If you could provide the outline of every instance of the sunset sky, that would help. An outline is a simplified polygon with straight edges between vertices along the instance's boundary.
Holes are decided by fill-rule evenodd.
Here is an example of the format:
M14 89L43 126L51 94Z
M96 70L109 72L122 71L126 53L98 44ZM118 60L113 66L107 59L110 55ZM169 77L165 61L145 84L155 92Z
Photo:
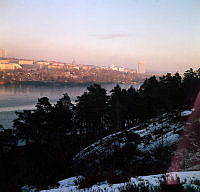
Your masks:
M136 65L139 61L143 61L148 69L156 71L183 71L191 67L196 69L200 67L200 0L0 0L0 48L6 48L8 52L8 57L18 57L40 59L51 59L60 61L71 62L74 57L77 63L105 66L113 64L136 69Z

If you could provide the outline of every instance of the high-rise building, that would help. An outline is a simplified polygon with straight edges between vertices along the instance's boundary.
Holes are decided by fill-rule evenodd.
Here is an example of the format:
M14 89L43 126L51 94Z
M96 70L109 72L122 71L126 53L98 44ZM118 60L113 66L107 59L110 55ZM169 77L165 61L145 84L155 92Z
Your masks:
M137 73L139 73L144 74L146 71L144 62L139 62L137 65Z
M6 58L7 56L7 54L6 49L0 49L0 57L2 58Z

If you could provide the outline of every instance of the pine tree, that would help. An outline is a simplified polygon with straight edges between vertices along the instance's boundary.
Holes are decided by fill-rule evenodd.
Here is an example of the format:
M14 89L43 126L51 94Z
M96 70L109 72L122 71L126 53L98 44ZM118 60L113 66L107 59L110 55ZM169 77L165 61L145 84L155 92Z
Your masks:
M104 131L108 126L107 115L108 117L107 106L108 97L106 91L106 90L99 85L97 84L93 84L87 88L87 92L85 92L80 96L77 97L75 110L76 112L76 118L79 123L79 124L82 129L86 129L86 132L90 131L91 132L95 132L97 135L99 131L100 132Z

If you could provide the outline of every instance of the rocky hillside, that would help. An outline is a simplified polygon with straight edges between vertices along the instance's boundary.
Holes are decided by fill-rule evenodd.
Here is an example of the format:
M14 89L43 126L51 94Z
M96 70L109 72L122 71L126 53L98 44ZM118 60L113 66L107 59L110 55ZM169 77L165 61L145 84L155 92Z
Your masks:
M73 159L75 167L75 175L83 175L60 181L58 187L48 190L43 191L46 192L63 192L70 191L74 192L83 191L92 192L99 191L106 192L111 191L115 192L136 191L155 191L159 192L164 191L172 191L170 187L175 187L175 191L200 191L200 165L200 143L199 139L200 135L200 126L199 119L192 117L196 113L192 111L185 111L179 114L181 115L168 114L164 114L132 128L110 135L99 140L78 153ZM139 175L150 175L148 176L137 176Z
M174 155L181 135L184 131L186 127L185 117L181 117L177 118L171 114L164 114L156 118L152 119L135 127L128 129L124 131L120 131L116 133L99 140L78 153L74 158L75 165L77 165L77 173L82 175L89 176L96 175L96 177L111 178L119 178L128 176L145 175L152 174L163 173L167 172L170 165L171 159Z

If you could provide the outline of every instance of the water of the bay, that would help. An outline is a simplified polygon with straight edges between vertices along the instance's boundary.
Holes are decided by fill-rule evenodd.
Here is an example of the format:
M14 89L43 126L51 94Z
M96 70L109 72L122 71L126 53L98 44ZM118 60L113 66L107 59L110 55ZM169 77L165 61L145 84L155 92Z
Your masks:
M5 128L11 128L12 126L12 121L16 118L15 111L19 111L24 110L33 109L36 103L37 103L37 99L43 97L48 97L51 103L56 103L56 101L60 98L61 98L64 93L68 93L73 103L75 102L77 96L80 96L83 92L87 90L87 87L91 84L81 83L68 83L70 84L56 85L38 85L30 84L32 85L22 84L12 84L0 85L0 124ZM108 93L116 84L112 83L103 83L102 86L106 89ZM121 88L128 88L132 85L125 84L120 84ZM140 85L133 85L136 89Z

